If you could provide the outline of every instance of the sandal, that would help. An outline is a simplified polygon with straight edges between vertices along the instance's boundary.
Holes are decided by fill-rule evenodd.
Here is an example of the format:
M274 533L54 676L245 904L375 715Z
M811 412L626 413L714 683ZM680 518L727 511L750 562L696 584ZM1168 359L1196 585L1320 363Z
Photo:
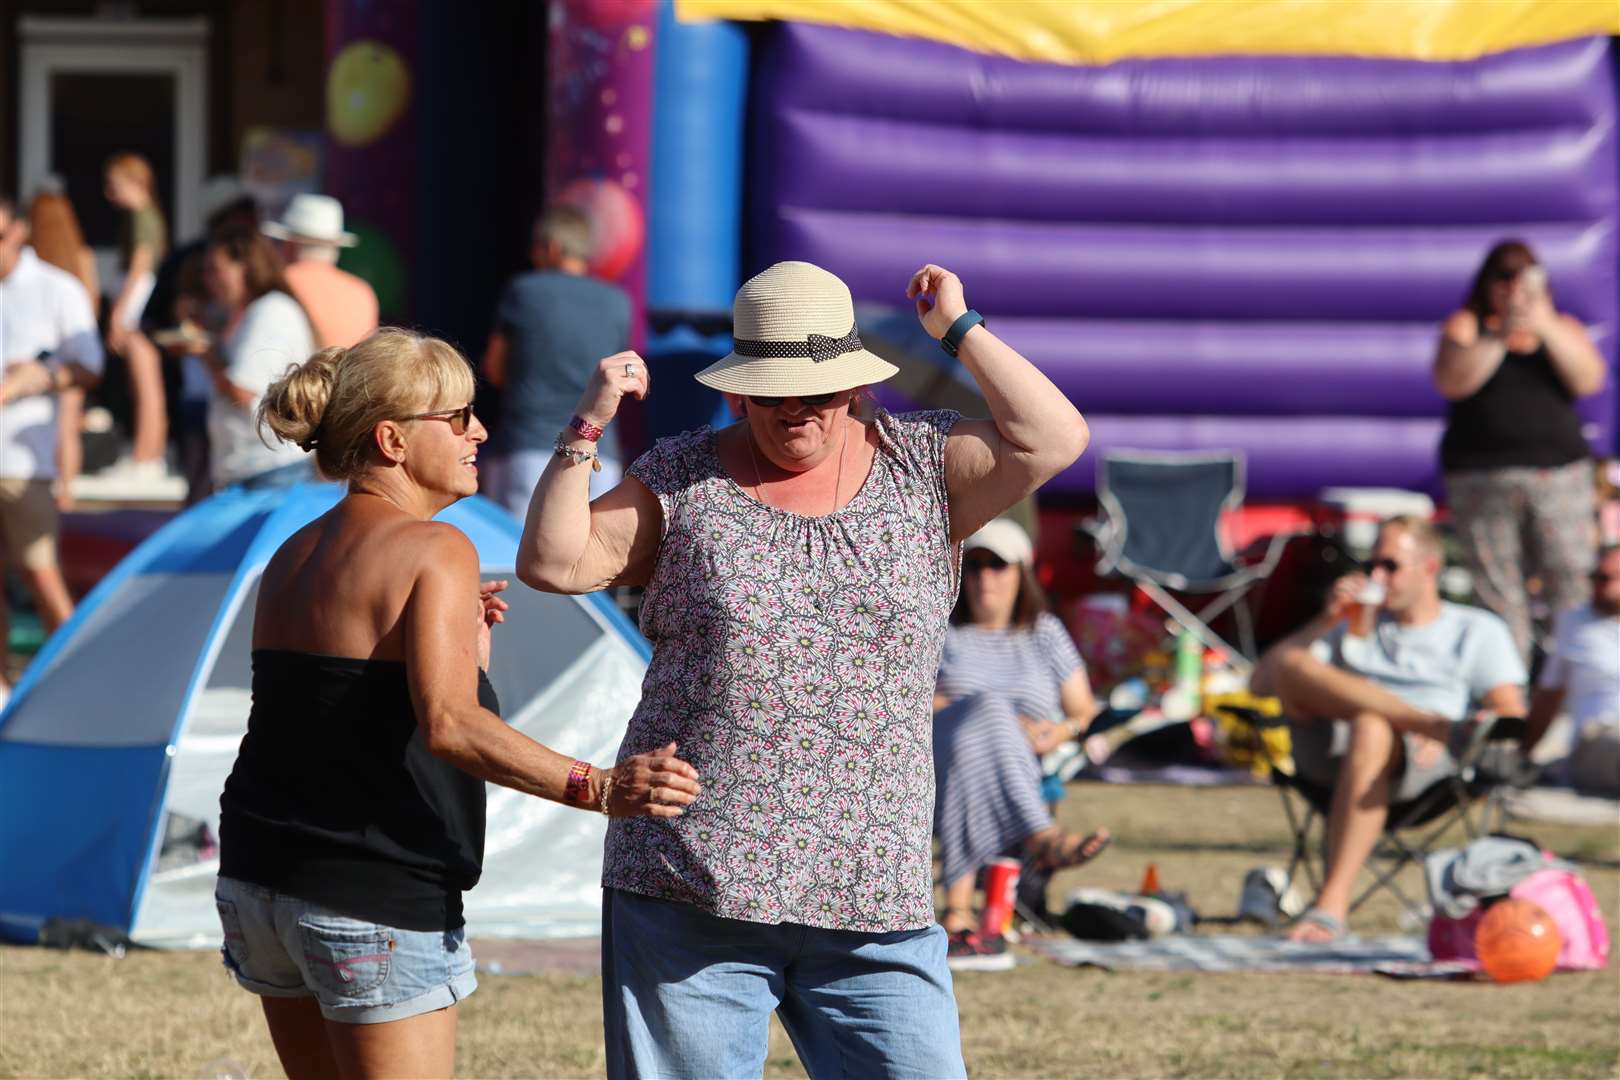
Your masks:
M1035 855L1035 861L1044 869L1053 871L1085 865L1101 855L1111 844L1112 838L1107 829L1101 828L1083 837L1076 834L1067 834L1043 845Z
M1304 944L1331 944L1348 936L1348 928L1344 920L1315 906L1311 906L1298 917L1291 925L1288 939L1292 942ZM1293 932L1307 927L1313 928L1319 932L1319 936L1309 937L1296 937Z

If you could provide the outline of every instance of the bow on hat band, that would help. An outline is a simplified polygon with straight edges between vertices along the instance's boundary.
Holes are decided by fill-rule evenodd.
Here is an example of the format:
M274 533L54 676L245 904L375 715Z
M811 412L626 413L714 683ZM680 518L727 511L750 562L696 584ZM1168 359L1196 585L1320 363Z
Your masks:
M771 358L807 357L817 363L862 350L863 346L856 327L852 327L844 337L836 338L814 333L808 335L805 341L787 341L735 339L733 352L741 356Z

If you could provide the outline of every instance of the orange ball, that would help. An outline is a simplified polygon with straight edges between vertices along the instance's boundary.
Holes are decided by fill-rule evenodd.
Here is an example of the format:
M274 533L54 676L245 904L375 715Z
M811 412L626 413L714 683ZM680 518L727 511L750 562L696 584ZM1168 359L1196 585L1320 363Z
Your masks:
M1503 983L1541 980L1554 970L1563 944L1561 933L1550 915L1539 905L1526 900L1506 899L1495 903L1487 909L1475 932L1476 953L1486 973L1496 982Z

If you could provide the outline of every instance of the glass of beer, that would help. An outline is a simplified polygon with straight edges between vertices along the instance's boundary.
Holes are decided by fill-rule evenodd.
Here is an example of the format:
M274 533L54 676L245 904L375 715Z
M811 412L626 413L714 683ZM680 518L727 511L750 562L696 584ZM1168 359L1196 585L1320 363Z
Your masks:
M1365 638L1371 634L1375 624L1377 612L1386 599L1386 590L1384 584L1378 581L1369 579L1363 585L1354 598L1348 610L1349 631L1352 635Z

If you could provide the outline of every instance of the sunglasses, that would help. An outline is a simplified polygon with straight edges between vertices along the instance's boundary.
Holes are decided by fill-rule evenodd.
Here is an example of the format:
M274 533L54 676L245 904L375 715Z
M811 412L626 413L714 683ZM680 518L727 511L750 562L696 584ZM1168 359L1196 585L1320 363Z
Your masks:
M1365 564L1365 571L1369 574L1381 569L1391 576L1401 570L1401 564L1391 558L1384 558L1370 561Z
M989 554L982 556L970 556L965 558L963 563L964 573L976 573L990 570L1001 571L1011 564L998 556Z
M459 408L416 414L402 419L407 420L435 419L448 421L453 434L457 436L464 435L470 426L474 413L474 407L471 402Z
M838 392L809 395L797 395L795 399L808 406L817 407L827 405L838 396ZM752 403L762 408L776 408L791 398L783 397L747 395L747 399Z
M1616 575L1607 573L1602 571L1594 571L1591 576L1592 581L1600 585L1605 584L1616 579Z

